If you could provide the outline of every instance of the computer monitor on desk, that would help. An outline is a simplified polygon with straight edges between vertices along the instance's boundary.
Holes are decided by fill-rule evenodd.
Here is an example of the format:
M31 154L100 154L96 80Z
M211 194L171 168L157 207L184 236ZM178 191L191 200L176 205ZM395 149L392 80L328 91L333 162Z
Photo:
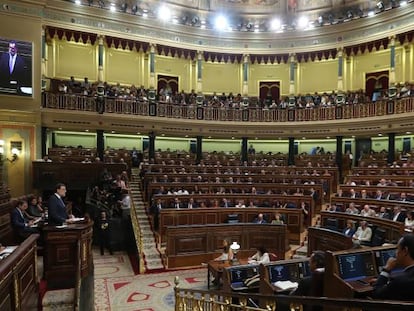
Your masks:
M363 252L361 253L356 253L339 255L337 256L339 275L343 280L348 282L353 281L362 280L368 277L373 277L377 275L375 260L374 260L372 252Z
M259 273L259 269L258 265L250 265L246 266L240 266L229 268L230 276L230 284L232 289L241 289L248 286L245 285L245 281L253 277Z
M375 251L375 255L378 269L377 273L380 274L387 262L390 257L396 257L396 248L391 248L393 249L387 249ZM402 272L405 269L398 267L391 271L391 274L394 274Z
M307 261L303 262L286 263L280 264L268 265L270 282L273 283L280 281L297 281L304 277L310 275L310 270L309 265Z

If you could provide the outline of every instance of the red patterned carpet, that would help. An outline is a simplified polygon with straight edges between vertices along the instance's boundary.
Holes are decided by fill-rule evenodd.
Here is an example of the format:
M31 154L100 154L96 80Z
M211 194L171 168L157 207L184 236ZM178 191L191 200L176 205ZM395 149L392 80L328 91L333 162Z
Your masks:
M180 281L180 287L187 288L206 288L207 270L206 268L168 272L164 272L156 274L151 274L135 275L127 255L122 253L116 253L112 256L101 256L96 251L94 254L95 276L95 311L170 311L174 310L174 277L179 275Z

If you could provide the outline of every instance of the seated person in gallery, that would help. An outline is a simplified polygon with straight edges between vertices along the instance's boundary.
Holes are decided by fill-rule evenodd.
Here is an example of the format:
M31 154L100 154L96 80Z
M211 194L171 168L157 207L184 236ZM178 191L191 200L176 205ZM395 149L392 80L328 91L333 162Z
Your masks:
M406 213L406 217L404 223L406 233L407 232L413 232L414 226L414 211L409 211Z
M280 213L276 212L274 216L274 218L271 222L271 224L283 225L284 223L282 215Z
M257 247L257 252L252 256L248 258L248 262L251 263L261 263L265 264L270 262L270 257L265 247L261 246L258 249Z
M368 227L368 225L366 221L362 221L361 220L360 225L352 237L353 242L355 247L358 247L362 245L366 245L370 243L372 235L372 231L370 227Z
M393 300L410 301L414 301L412 290L414 286L414 234L406 234L398 242L395 259L394 257L389 258L386 264L373 287L373 297L377 299ZM404 268L403 272L390 278L391 271L398 267Z
M380 209L379 213L376 216L380 218L389 219L391 219L391 215L385 206L381 206Z
M234 255L230 247L230 243L231 244L229 239L224 239L222 248L223 250L222 254L214 259L215 261L219 261L232 260L234 256Z
M264 219L264 215L261 213L259 213L255 219L254 218L253 223L260 224L265 224L268 222Z
M363 207L363 208L360 213L361 216L368 217L375 217L376 215L375 211L373 209L372 210L368 204L365 204Z
M29 205L27 211L27 213L33 217L42 217L44 210L39 206L37 201L37 197L34 196L29 199Z
M354 221L349 219L346 222L346 226L343 230L342 233L346 236L351 237L353 236L355 232L355 228Z
M31 226L35 225L33 220L27 220L24 215L24 213L28 207L28 203L27 202L23 200L19 200L17 206L12 210L11 215L11 224L14 230L20 237L25 238L29 236L29 235L33 233L37 233L39 231Z

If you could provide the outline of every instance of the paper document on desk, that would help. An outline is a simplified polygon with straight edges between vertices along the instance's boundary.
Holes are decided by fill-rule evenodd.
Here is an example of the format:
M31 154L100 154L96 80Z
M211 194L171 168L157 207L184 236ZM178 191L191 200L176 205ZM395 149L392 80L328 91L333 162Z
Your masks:
M84 218L77 218L76 217L72 218L73 223L74 222L78 222L83 221L86 219Z
M9 253L9 254L13 252L18 246L8 246L0 253L2 254Z
M273 285L283 290L294 289L298 287L298 283L297 282L293 282L289 280L285 281L278 281L273 283Z

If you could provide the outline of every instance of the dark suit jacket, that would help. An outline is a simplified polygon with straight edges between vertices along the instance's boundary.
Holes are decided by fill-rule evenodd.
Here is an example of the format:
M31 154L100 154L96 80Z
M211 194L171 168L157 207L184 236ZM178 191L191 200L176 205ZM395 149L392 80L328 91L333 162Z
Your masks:
M396 220L398 222L404 222L406 217L404 213L402 212L400 212ZM393 217L395 216L391 217L391 219L395 218Z
M29 226L26 226L27 222L25 218L22 215L17 207L12 210L11 214L11 224L16 234L24 238L25 238L32 233L34 233L38 232L37 229L33 228Z
M28 81L28 77L30 73L30 68L27 67L23 58L23 57L17 54L15 63L12 74L10 73L9 64L9 52L3 53L0 59L0 86L6 87L10 87L14 86L10 84L10 81L17 81L17 86L30 86L30 81Z
M12 226L14 229L23 230L26 228L26 223L27 223L25 219L22 215L17 207L13 209L11 213L11 222Z
M374 298L391 300L412 301L414 300L413 294L414 282L414 266L411 266L403 272L394 277L390 279L381 274L378 278L374 288L373 294Z
M48 223L52 225L61 225L68 219L68 215L66 209L66 207L62 200L59 199L56 195L57 194L52 194L54 195L51 195L48 201Z
M344 228L342 232L343 234L347 236L352 237L355 232L355 229L350 229L347 235L346 232L348 228Z
M292 292L291 295L302 296L312 296L319 297L323 296L324 278L324 272L313 272L311 276L306 277L300 280L297 289ZM305 305L303 310L310 311L319 311L323 309L317 306L311 307L313 306Z

